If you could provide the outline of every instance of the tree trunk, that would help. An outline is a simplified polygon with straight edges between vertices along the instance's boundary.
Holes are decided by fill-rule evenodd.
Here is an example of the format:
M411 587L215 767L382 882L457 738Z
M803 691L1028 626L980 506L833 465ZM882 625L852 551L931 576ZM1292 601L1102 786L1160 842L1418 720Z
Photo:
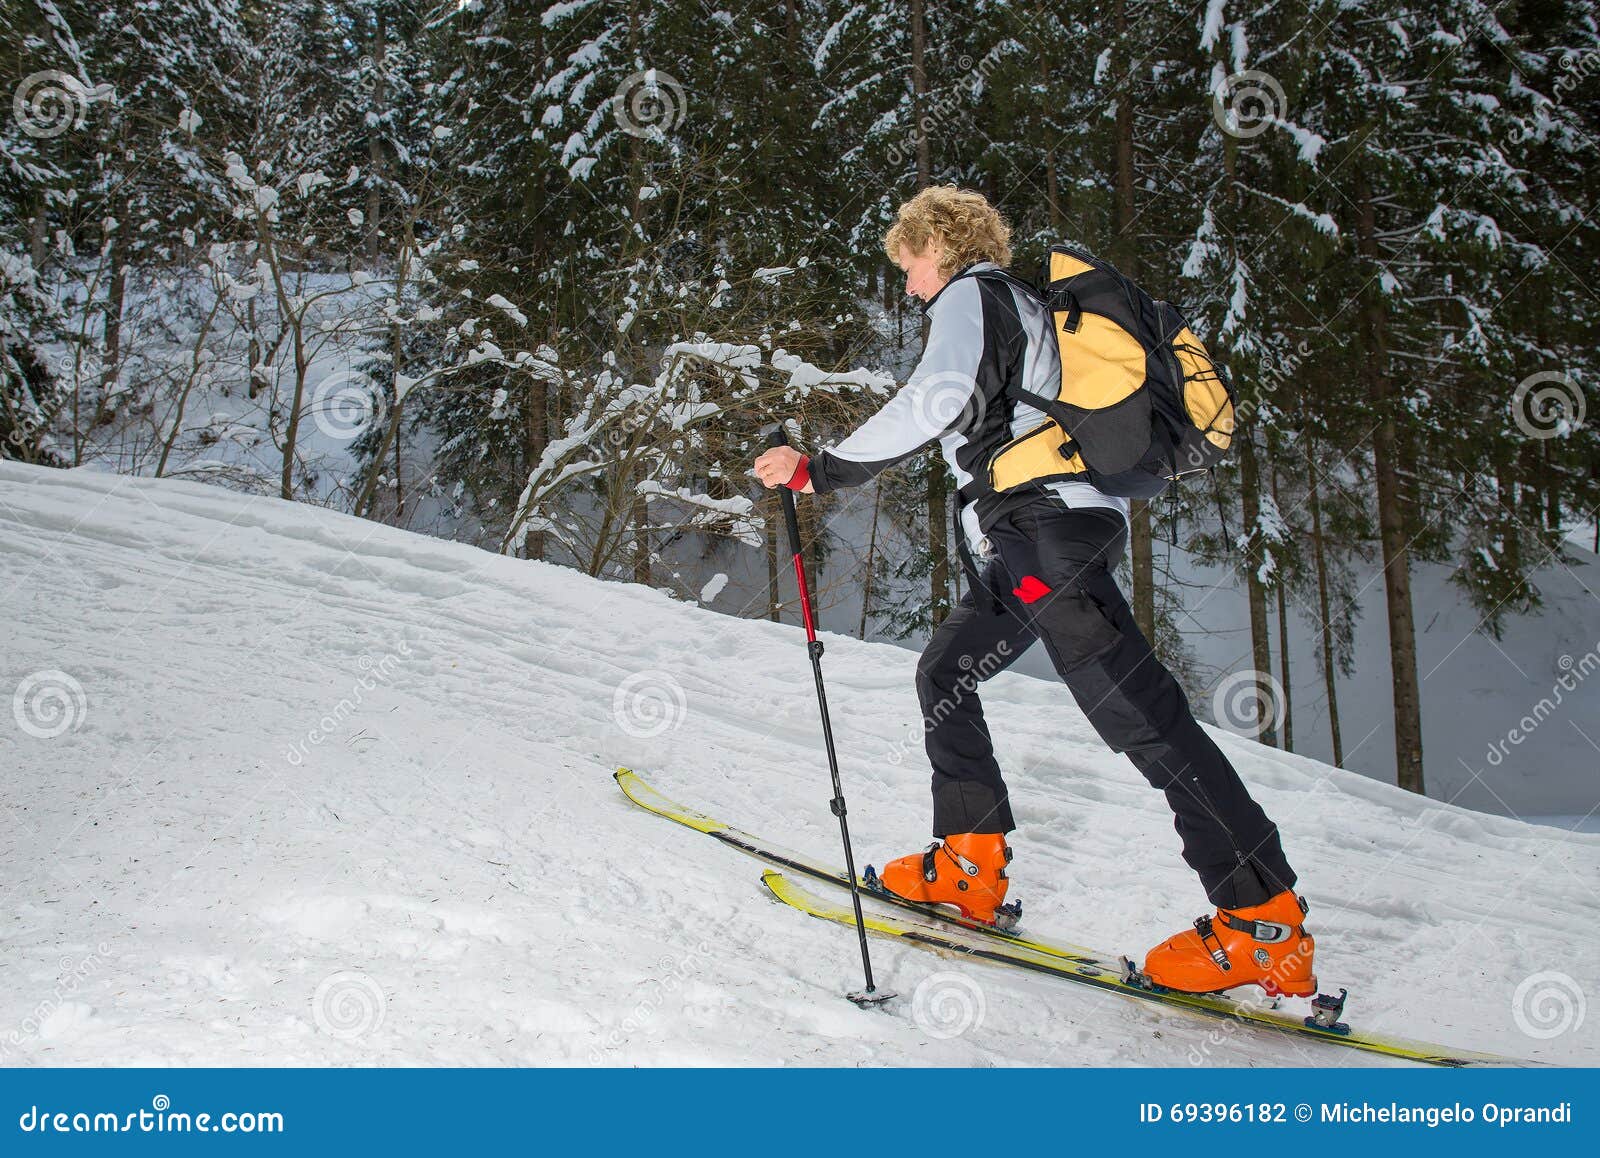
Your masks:
M257 319L257 305L254 298L246 304L246 322L248 333L247 357L249 362L248 371L248 396L253 402L267 386L266 373L261 361L263 354Z
M1152 505L1146 500L1132 500L1130 526L1130 561L1133 587L1131 607L1135 622L1148 641L1155 647L1155 605L1153 575L1153 552Z
M1383 560L1392 675L1396 757L1396 781L1399 786L1420 794L1425 792L1415 628L1411 594L1406 500L1401 479L1409 470L1400 442L1393 384L1389 376L1387 344L1387 309L1382 294L1368 286L1362 293L1361 331L1368 396L1378 422L1373 439L1374 470ZM1358 250L1374 271L1380 260L1376 237L1375 208L1367 175L1359 166L1355 173Z
M96 416L92 426L97 426L105 419L109 406L109 394L114 387L120 366L122 322L126 293L126 262L121 258L119 239L113 234L107 255L111 271L104 323L104 340L105 358L102 377L102 396L98 403Z
M1270 679L1272 666L1267 614L1265 585L1260 575L1263 559L1260 534L1260 476L1252 440L1248 435L1235 441L1239 452L1242 514L1245 537L1244 566L1248 599L1253 667L1262 683ZM1272 724L1272 705L1262 700L1257 702L1256 739L1265 744L1277 746L1276 732Z
M294 388L283 452L280 497L286 500L292 500L293 468L309 363L300 333L299 324L294 323Z
M929 139L923 125L922 111L928 89L924 58L926 44L924 0L911 0L912 110L916 146L917 178L916 188L920 191L931 183L931 155Z
M386 15L381 5L375 9L371 58L374 76L372 94L372 110L375 122L368 130L368 153L370 169L367 192L367 242L369 266L376 270L381 252L381 185L386 169L380 130L381 117L385 111L386 87L383 69L386 51Z
M1282 710L1283 726L1281 747L1286 751L1293 752L1292 689L1290 666L1290 653L1288 645L1288 622L1285 584L1280 582L1275 587L1279 650L1279 680L1283 694Z
M927 466L927 486L929 537L929 550L932 562L930 573L931 616L934 627L943 622L949 612L949 543L948 539L949 517L947 502L947 483L943 460L935 452Z
M931 619L935 626L943 622L949 610L949 516L947 504L947 482L942 461L936 460L927 467L928 547L932 562L930 577ZM928 90L924 59L926 40L923 0L911 0L913 113L917 162L917 190L925 189L931 182L931 150L928 135L923 125L922 111ZM921 339L926 344L927 326L925 315Z
M636 493L631 504L631 517L634 539L633 582L649 586L652 577L651 554L648 530L649 521L648 510L648 501L644 495Z
M797 525L801 538L799 546L805 566L806 575L810 590L812 621L815 628L821 630L822 623L821 616L820 595L822 588L822 550L821 517L817 497L813 496L811 501L797 504Z
M47 254L48 224L48 205L42 192L35 197L35 207L30 223L31 261L36 274L43 270Z
M1055 135L1046 124L1041 125L1040 139L1045 149L1046 195L1052 231L1060 232L1064 226L1065 216L1060 203L1059 176L1054 145ZM1055 47L1041 44L1038 50L1041 92L1045 98L1043 108L1053 108L1053 103L1052 68L1053 54L1047 49ZM1047 17L1042 5L1036 8L1037 26L1045 29ZM1048 119L1046 114L1041 114L1044 119Z
M1288 643L1288 628L1286 576L1275 573L1275 589L1279 651L1279 677L1283 692L1282 715L1283 719L1282 748L1286 751L1293 751L1292 687L1290 665L1290 651ZM1272 498L1280 519L1283 507L1279 494L1277 461L1275 455L1269 466Z
M1307 444L1310 513L1312 518L1312 540L1318 592L1323 674L1330 721L1333 765L1343 767L1342 739L1339 719L1336 681L1335 642L1331 613L1320 495L1320 485L1317 475L1315 445Z
M535 376L530 383L524 407L523 457L528 475L540 461L548 445L549 421L549 386L543 377ZM524 558L543 560L547 548L546 532L540 530L527 533L524 545Z

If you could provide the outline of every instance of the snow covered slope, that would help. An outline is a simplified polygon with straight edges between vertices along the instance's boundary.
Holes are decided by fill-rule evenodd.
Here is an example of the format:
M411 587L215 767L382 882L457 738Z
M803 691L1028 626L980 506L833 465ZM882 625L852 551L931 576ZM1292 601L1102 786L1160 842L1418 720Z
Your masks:
M837 842L800 630L711 613L641 588L605 583L319 510L182 483L0 464L0 591L8 627L0 670L0 762L0 1058L8 1064L696 1064L1387 1064L1378 1059L1167 1014L1110 996L876 942L878 972L904 999L864 1013L838 996L860 979L853 938L765 899L755 862L630 807L611 783L616 764L637 766L663 791L791 846L831 853ZM1323 981L1352 987L1351 1019L1374 1029L1557 1062L1600 1064L1600 1013L1582 1014L1599 985L1600 839L1467 812L1222 734L1220 739L1279 824L1309 900ZM1019 822L1014 880L1033 929L1136 953L1204 910L1161 800L1123 759L1104 751L1058 684L1006 674L985 687ZM880 862L925 840L928 806L909 651L831 637L824 660L860 858Z

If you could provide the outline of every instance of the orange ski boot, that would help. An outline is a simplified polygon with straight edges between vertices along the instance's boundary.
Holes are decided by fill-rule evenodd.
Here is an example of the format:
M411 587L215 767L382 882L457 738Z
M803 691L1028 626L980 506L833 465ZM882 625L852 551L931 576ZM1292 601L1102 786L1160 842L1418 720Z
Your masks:
M951 835L931 844L924 853L908 855L887 863L877 879L886 890L908 900L930 904L944 904L956 907L967 919L995 925L1009 885L1005 867L1012 857L1003 833L970 833Z
M1287 889L1260 905L1230 910L1219 908L1216 917L1200 917L1193 928L1171 938L1148 952L1142 977L1157 986L1190 993L1218 992L1242 985L1257 984L1271 996L1315 996L1318 983L1313 971L1314 940L1300 922L1308 909L1306 902Z

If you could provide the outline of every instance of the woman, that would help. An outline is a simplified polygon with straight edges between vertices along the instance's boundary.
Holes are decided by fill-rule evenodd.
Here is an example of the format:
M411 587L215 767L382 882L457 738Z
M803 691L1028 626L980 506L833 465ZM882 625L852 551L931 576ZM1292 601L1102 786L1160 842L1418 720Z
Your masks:
M753 465L762 484L816 494L861 484L938 438L959 492L958 520L974 583L934 633L918 664L917 684L933 777L933 845L884 866L884 887L911 900L952 905L974 919L992 923L1007 893L1012 813L976 688L1039 639L1086 717L1109 747L1126 754L1149 782L1166 794L1187 861L1218 911L1148 952L1143 971L1154 984L1190 992L1212 992L1254 982L1270 993L1314 994L1313 942L1301 923L1305 910L1274 826L1193 715L1183 692L1139 631L1112 574L1126 546L1128 503L1079 479L1033 484L998 494L987 486L984 464L997 447L1043 422L1041 412L1006 397L1008 381L1052 398L1059 386L1060 364L1052 318L1037 297L999 277L981 276L1010 263L1009 227L981 194L948 186L927 188L902 206L883 244L931 321L926 349L909 381L888 404L838 445L807 458L789 446L767 450Z

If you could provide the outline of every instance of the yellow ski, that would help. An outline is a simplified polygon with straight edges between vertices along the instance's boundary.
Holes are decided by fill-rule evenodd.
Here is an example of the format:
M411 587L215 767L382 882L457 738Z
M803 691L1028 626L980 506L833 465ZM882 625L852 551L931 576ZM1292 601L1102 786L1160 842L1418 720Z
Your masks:
M1218 995L1195 995L1166 990L1151 990L1124 981L1120 972L1089 964L1075 963L994 937L987 937L954 927L944 928L932 922L882 913L866 913L863 918L868 932L930 949L998 965L1012 966L1202 1015L1224 1018L1292 1036L1441 1067L1516 1067L1542 1064L1477 1052L1451 1051L1441 1046L1404 1039L1356 1033L1340 1034L1306 1025L1304 1020L1271 1008L1255 1008ZM852 928L856 927L852 909L823 900L777 870L767 870L762 882L777 900L808 915Z
M1126 980L1122 961L1116 956L1074 945L1004 931L962 918L949 909L904 900L862 884L863 900L894 908L894 913L874 911L863 914L867 932L1000 965L1015 966L1200 1015L1227 1018L1298 1037L1438 1066L1533 1066L1545 1064L1478 1052L1458 1051L1434 1044L1360 1033L1337 1033L1277 1009L1253 1006L1223 995L1199 995L1144 987ZM852 909L821 899L784 874L799 874L845 890L850 886L844 871L804 854L793 852L722 822L660 794L631 769L619 768L614 777L628 799L644 810L710 836L779 870L764 873L763 882L775 898L812 916L855 928Z

